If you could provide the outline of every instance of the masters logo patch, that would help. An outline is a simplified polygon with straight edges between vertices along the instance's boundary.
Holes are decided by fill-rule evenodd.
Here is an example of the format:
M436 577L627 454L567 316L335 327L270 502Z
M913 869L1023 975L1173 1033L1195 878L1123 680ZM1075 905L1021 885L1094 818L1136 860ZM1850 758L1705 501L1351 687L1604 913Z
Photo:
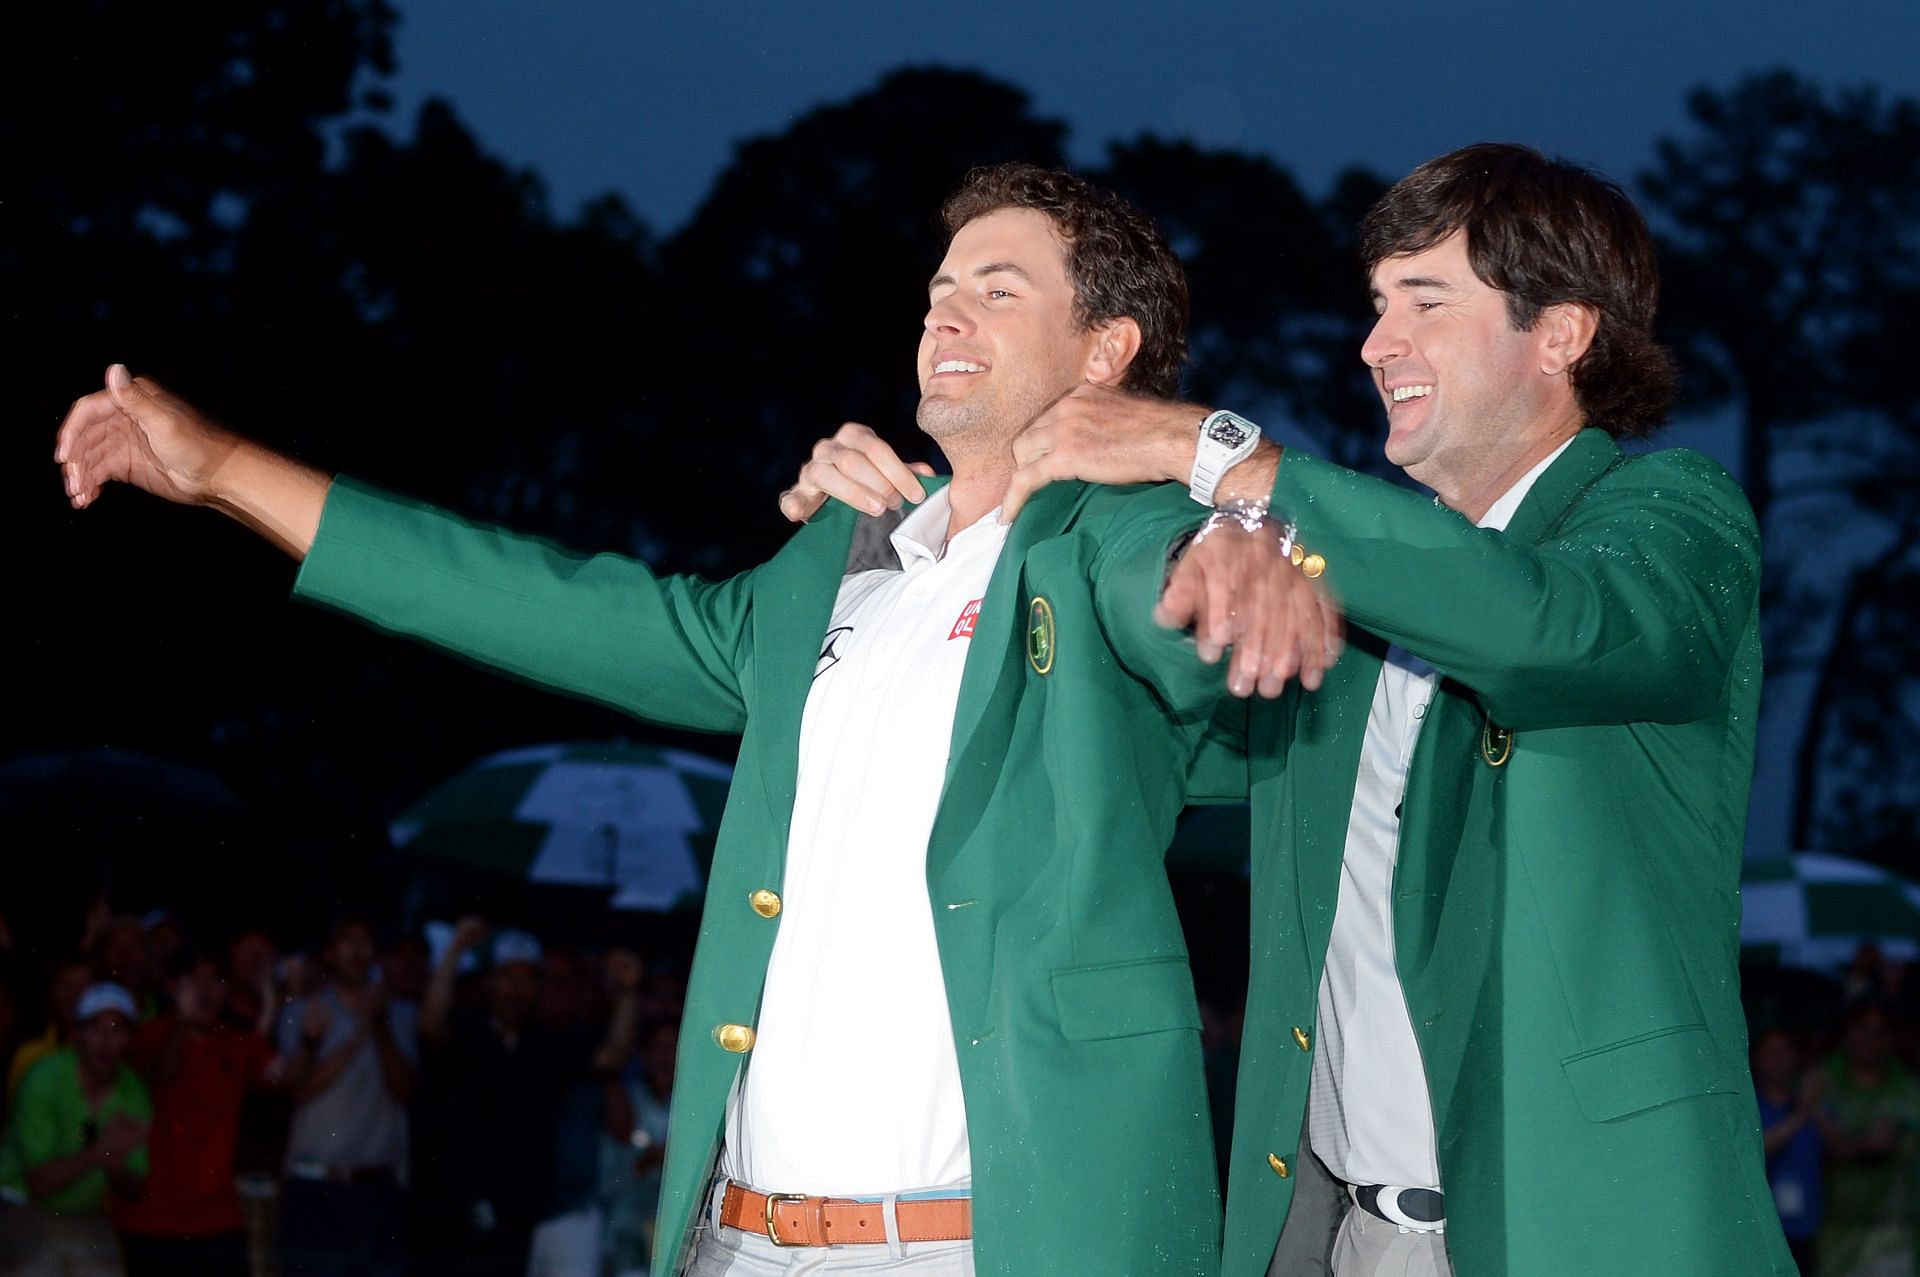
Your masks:
M1056 635L1054 614L1048 601L1043 596L1035 596L1031 602L1027 632L1029 661L1036 672L1044 676L1052 669L1056 653Z

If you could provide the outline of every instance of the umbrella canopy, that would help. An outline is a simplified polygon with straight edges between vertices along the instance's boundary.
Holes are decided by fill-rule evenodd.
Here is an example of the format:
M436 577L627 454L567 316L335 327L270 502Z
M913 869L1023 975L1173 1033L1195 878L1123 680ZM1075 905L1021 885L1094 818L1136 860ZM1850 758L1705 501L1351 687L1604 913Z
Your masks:
M661 911L698 905L733 769L722 762L684 751L612 742L550 744L508 751L485 758L428 793L390 824L395 845L407 853L524 878L531 882L611 889L614 908Z
M1747 956L1815 970L1836 971L1846 968L1862 943L1874 943L1888 959L1911 960L1920 955L1920 885L1873 865L1830 853L1802 852L1787 858L1750 861L1743 872L1741 942Z
M93 834L181 830L196 832L245 817L245 805L219 776L174 760L127 749L103 747L66 751L29 751L0 761L0 821L36 823Z
M220 776L177 760L113 746L61 751L26 751L0 761L0 902L22 953L51 953L71 946L85 902L100 897L117 909L139 911L162 904L201 917L217 917L229 910L256 918L275 890L282 860L269 852L275 842L247 806Z

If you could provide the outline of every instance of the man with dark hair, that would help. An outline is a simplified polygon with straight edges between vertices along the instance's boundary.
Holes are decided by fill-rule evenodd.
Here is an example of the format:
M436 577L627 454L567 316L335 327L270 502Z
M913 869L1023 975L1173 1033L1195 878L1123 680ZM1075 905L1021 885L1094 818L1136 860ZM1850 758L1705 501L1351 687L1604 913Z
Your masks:
M813 522L763 567L722 583L655 575L640 563L604 555L585 560L313 471L217 429L186 404L115 366L106 389L75 404L56 447L73 504L89 506L109 479L227 511L303 560L298 593L528 679L680 727L745 733L715 853L676 1077L654 1271L676 1274L691 1240L693 1274L910 1266L914 1272L1204 1274L1217 1268L1219 1218L1194 993L1162 857L1190 789L1184 778L1224 688L1153 615L1171 538L1200 519L1183 493L1057 485L1010 526L995 514L1015 468L1012 440L1075 385L1119 386L1142 357L1163 389L1183 341L1184 284L1152 225L1088 184L1019 165L975 179L970 190L1001 189L963 213L931 284L919 343L920 425L954 463L954 478L888 534L860 537L844 508ZM1319 678L1333 621L1310 607L1312 626L1274 636L1284 658L1258 673ZM1234 525L1195 545L1187 561L1203 565L1242 541L1263 580L1298 577L1272 539ZM1151 297L1093 296L1101 281L1148 281ZM1078 236L1113 265L1071 264Z
M1055 480L1183 481L1222 518L1277 525L1301 569L1333 587L1359 633L1316 695L1295 693L1250 715L1247 753L1254 818L1253 957L1229 1180L1225 1273L1435 1274L1792 1273L1764 1178L1737 977L1738 886L1759 688L1757 528L1738 486L1711 460L1682 449L1625 457L1615 438L1650 431L1672 397L1673 366L1651 337L1658 282L1650 233L1630 202L1608 181L1521 147L1484 144L1426 163L1386 194L1361 227L1377 323L1361 349L1388 414L1387 457L1436 494L1434 501L1269 443L1244 418L1088 386L1068 394L1018 440L1008 509ZM916 486L873 438L846 432L782 505L806 514L825 492L864 502ZM1162 606L1174 620L1197 618L1203 648L1232 640L1232 613L1249 609L1214 561L1177 567Z
M1136 394L1170 396L1176 393L1187 356L1188 298L1184 269L1148 216L1118 196L1067 173L1024 165L1000 165L974 169L942 207L942 222L950 238L977 218L1006 209L1027 209L1045 214L1065 243L1067 273L1074 290L1073 316L1082 331L1128 317L1140 328L1140 348L1117 382L1120 388Z
M401 1210L409 1156L409 1105L415 1089L419 1059L417 1007L394 999L376 968L377 934L369 917L346 912L334 920L321 953L326 983L282 1010L276 1040L293 1098L280 1220L284 1270L299 1277L331 1277L335 1274L379 1277L404 1271Z

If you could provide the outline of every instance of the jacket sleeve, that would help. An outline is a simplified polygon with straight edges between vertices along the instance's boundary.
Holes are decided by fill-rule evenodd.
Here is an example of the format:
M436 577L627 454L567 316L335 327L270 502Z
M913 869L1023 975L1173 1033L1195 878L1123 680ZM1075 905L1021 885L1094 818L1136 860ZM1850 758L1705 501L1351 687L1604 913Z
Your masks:
M1680 449L1651 454L1615 466L1591 485L1537 545L1523 544L1496 530L1476 528L1460 515L1416 494L1289 449L1275 483L1274 503L1298 520L1301 543L1327 560L1326 578L1352 622L1402 646L1477 693L1493 719L1513 728L1691 721L1723 698L1737 647L1756 615L1759 570L1758 534L1750 508L1732 478L1705 456Z
M1091 569L1095 608L1114 654L1128 673L1152 686L1163 702L1180 715L1210 715L1215 705L1226 697L1227 660L1211 665L1199 661L1190 635L1159 626L1152 617L1166 580L1170 551L1177 537L1200 524L1206 513L1178 485L1162 484L1117 500L1095 530L1102 542Z
M595 701L654 722L693 730L740 731L747 718L742 675L751 643L752 572L718 583L682 576L657 576L638 560L613 555L577 556L537 539L489 527L340 478L329 493L318 536L298 575L294 594L398 634L417 638L484 666L538 685Z

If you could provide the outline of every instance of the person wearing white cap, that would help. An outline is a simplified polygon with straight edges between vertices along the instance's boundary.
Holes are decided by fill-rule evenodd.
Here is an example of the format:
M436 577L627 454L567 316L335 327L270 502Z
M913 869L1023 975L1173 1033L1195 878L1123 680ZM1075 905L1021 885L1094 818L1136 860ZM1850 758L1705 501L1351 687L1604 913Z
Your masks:
M0 1191L23 1205L6 1210L0 1257L8 1272L33 1277L42 1273L81 1277L122 1273L120 1252L106 1213L111 1199L136 1197L144 1186L151 1107L146 1088L124 1062L137 1012L133 996L119 984L100 982L86 988L76 1006L74 1043L41 1061L24 1077L0 1151Z

